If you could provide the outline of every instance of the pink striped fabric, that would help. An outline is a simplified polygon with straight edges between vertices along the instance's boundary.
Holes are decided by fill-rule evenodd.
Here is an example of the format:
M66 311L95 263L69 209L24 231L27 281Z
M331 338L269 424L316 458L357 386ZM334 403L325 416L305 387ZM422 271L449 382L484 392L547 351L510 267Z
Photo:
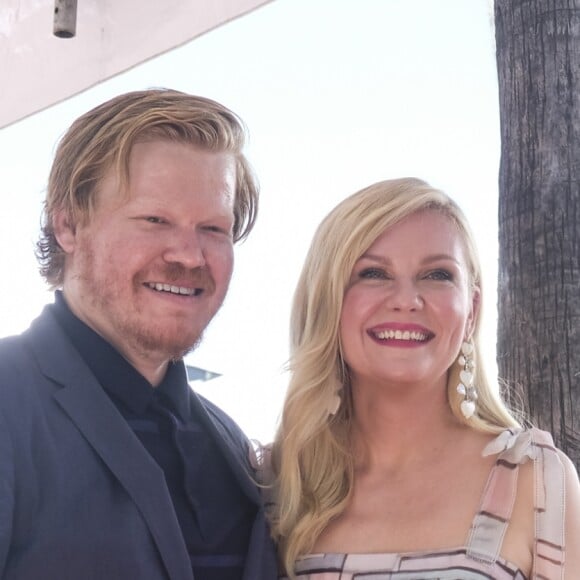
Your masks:
M485 448L484 455L499 454L490 474L480 504L480 508L473 520L465 546L450 549L397 554L313 554L302 557L296 563L295 572L300 580L482 580L528 580L520 569L500 557L501 545L513 508L519 465L530 459L534 461L536 534L533 580L557 580L563 578L564 542L564 470L550 435L537 429L511 429L503 432Z

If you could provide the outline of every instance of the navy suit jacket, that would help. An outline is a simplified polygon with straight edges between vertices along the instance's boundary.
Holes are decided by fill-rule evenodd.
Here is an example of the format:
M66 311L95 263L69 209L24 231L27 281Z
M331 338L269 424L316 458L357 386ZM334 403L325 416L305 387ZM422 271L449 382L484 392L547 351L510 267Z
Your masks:
M46 309L22 336L0 339L0 576L5 580L194 580L189 557L162 471L139 441L72 345L50 311ZM232 420L215 406L191 392L198 414L234 473L242 490L258 508L252 529L243 580L272 580L276 578L276 562L259 493L250 476L247 440Z

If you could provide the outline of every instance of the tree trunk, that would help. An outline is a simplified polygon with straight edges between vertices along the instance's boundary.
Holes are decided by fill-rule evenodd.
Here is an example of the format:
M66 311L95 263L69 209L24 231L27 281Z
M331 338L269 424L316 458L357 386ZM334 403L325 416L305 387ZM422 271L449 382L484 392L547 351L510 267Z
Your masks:
M580 0L495 0L495 17L501 129L501 158L499 182L499 295L498 364L500 376L522 394L524 406L534 424L551 432L557 445L580 467L580 123L578 101L580 93Z

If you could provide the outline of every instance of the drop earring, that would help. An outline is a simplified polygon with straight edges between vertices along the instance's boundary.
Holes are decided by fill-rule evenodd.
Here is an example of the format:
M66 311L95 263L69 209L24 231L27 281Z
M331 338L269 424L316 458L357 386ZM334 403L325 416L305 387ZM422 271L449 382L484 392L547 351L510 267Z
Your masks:
M472 356L474 347L473 342L469 341L463 341L461 348L461 353L456 361L464 368L460 372L460 381L456 389L458 393L464 397L461 403L460 407L462 415L468 420L475 414L476 408L477 394L475 386L473 385L475 365L474 360Z
M331 398L331 399L328 406L328 412L329 416L333 416L337 413L341 403L341 399L338 393L339 392L335 392Z

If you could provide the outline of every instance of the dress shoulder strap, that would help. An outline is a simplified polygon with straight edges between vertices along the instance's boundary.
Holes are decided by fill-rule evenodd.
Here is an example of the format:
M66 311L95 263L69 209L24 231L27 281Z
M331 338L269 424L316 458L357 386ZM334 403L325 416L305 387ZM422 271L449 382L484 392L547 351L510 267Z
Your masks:
M483 455L498 454L485 488L479 510L474 519L470 530L467 553L471 558L490 564L496 561L499 556L504 536L511 516L516 495L519 465L531 459L534 463L534 509L535 513L534 572L533 578L539 580L555 580L563 577L565 490L564 468L550 434L535 428L525 430L519 429L507 429L485 447Z
M521 430L506 430L486 446L482 455L499 454L488 478L481 500L479 509L475 516L470 529L467 546L467 554L470 558L492 565L499 556L504 536L511 517L517 489L517 480L520 460L512 454L507 452L517 443L517 439L521 434Z

